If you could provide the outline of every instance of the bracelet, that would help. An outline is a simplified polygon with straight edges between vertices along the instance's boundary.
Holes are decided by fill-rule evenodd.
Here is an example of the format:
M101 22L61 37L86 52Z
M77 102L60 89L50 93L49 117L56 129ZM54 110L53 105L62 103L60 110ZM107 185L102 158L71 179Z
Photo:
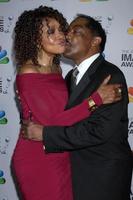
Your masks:
M96 110L97 106L95 102L92 97L89 97L88 100L88 104L90 112L92 112Z

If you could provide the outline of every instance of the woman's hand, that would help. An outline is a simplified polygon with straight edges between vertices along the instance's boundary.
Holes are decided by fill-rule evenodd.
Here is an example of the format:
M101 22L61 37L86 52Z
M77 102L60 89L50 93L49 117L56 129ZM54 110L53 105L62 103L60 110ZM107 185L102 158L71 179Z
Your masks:
M100 86L97 91L102 99L103 104L107 104L116 102L117 101L121 100L122 96L122 88L121 84L108 84L109 80L111 79L111 75L110 75L106 77Z
M23 122L21 128L22 134L25 139L28 139L36 141L42 141L43 139L43 130L44 126L37 124L34 123L34 122L23 120Z

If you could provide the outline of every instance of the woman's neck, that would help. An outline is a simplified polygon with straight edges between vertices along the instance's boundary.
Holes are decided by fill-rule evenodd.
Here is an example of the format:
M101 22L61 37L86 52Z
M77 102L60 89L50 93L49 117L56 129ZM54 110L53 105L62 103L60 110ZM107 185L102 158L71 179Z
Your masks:
M44 52L40 52L38 56L38 61L39 65L43 68L44 66L45 69L51 67L52 67L53 63L54 55L50 54L48 54L43 51Z
M27 61L27 63L25 64L33 66L34 65L34 66L39 73L54 73L52 72L57 73L61 73L61 69L60 66L57 65L53 63L53 60L55 55L49 55L44 52L40 52L42 53L39 53L37 61L38 61L38 65L35 65L33 64L31 60Z

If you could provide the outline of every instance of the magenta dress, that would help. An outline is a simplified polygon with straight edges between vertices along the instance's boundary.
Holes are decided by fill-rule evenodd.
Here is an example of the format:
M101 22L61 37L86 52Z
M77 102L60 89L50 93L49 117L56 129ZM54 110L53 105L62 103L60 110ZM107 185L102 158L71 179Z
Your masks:
M43 143L41 142L27 140L22 138L21 131L20 133L17 144L13 155L12 162L14 170L20 190L23 196L23 200L72 200L73 198L72 192L71 173L69 156L69 152L59 153L46 153L43 147ZM44 125L53 125L68 126L73 124L89 116L88 105L86 100L81 104L69 110L64 111L65 106L68 100L68 93L65 81L60 74L48 74L31 73L27 74L16 75L16 82L19 94L21 101L22 113L24 119L29 119L30 116L34 122Z

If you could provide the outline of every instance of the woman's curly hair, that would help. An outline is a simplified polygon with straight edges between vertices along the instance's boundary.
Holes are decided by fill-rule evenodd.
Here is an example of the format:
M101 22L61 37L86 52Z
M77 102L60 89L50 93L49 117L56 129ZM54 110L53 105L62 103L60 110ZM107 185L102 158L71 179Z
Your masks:
M53 18L57 20L61 26L63 32L66 32L68 25L66 20L60 12L50 7L44 6L40 6L40 7L33 10L25 11L19 17L14 30L14 46L15 60L17 65L21 65L25 64L28 60L31 60L35 65L39 65L38 61L37 60L39 49L41 48L42 32L43 24L43 20L49 18ZM54 57L54 62L55 64L59 64L59 59L58 55Z

